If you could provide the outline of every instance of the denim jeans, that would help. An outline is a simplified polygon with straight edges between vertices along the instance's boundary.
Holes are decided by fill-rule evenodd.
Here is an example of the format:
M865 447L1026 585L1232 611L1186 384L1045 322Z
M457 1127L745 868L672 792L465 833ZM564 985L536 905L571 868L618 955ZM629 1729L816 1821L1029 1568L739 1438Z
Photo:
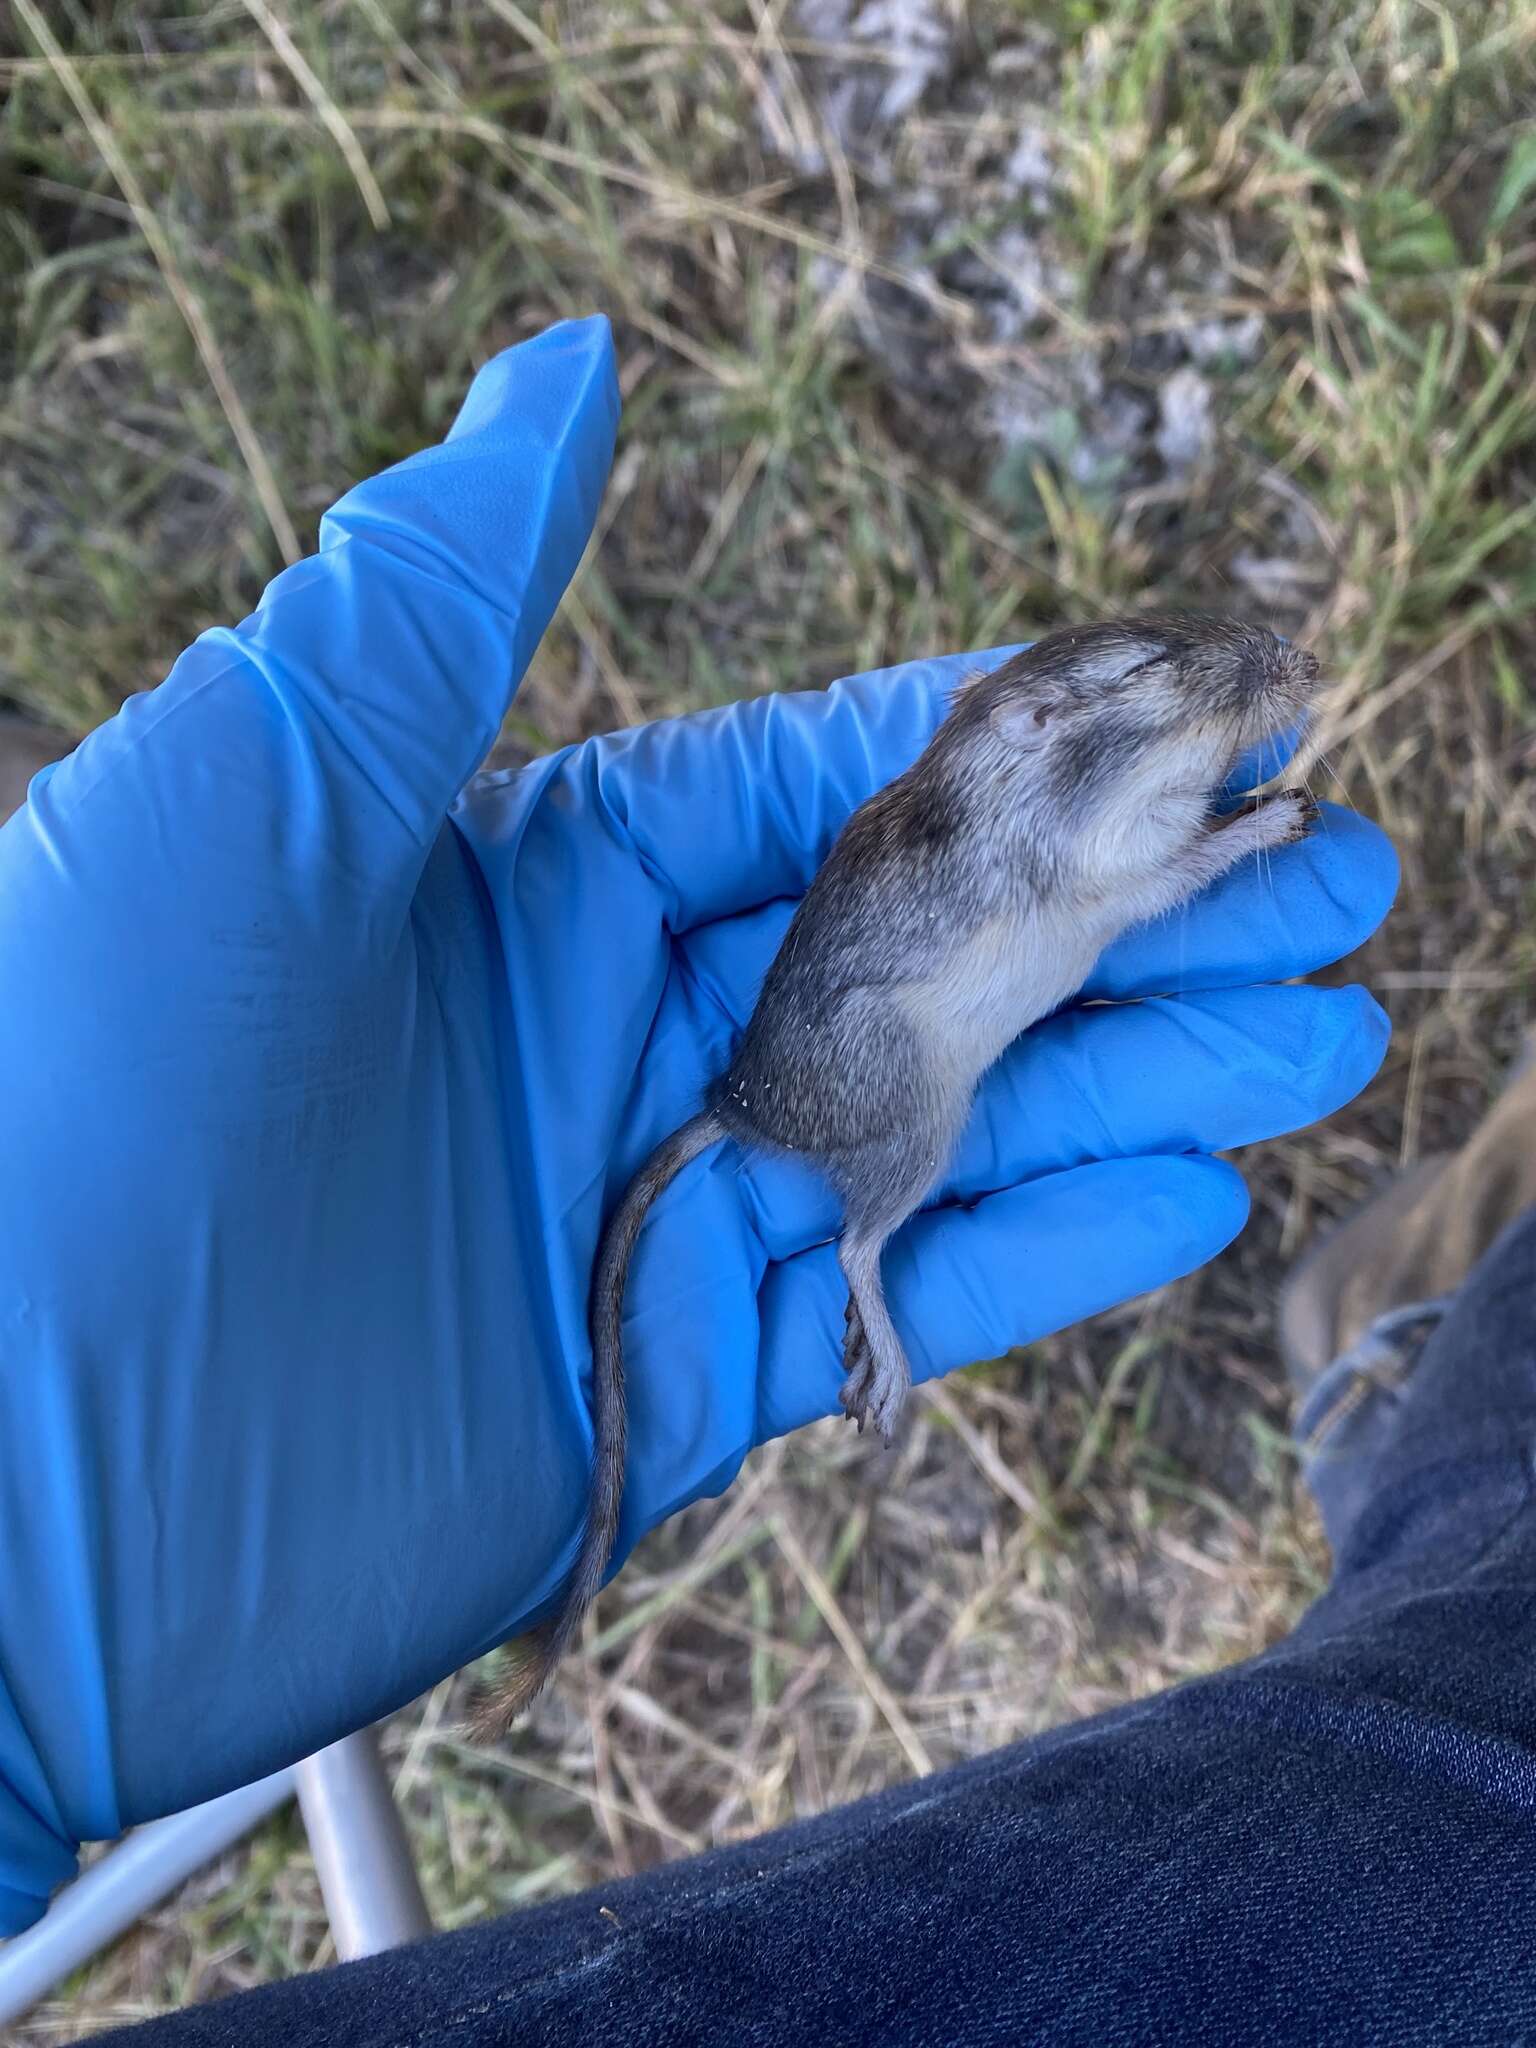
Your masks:
M1334 1581L1287 1639L1255 1660L767 1836L483 1925L112 2034L127 2047L406 2048L406 2044L740 2044L757 2048L1013 2044L1504 2044L1536 2041L1536 1210L1510 1228L1455 1298L1396 1321L1316 1384L1299 1417L1305 1463L1335 1550Z

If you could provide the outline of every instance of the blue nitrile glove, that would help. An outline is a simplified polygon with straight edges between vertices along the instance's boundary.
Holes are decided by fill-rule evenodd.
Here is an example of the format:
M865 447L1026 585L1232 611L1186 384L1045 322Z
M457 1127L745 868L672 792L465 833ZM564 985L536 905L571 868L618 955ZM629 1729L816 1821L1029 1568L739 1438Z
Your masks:
M72 1866L74 1845L256 1778L403 1703L550 1605L575 1551L588 1479L586 1283L605 1206L721 1063L792 908L850 809L917 754L965 660L938 660L595 741L457 794L485 752L587 538L611 456L619 399L606 323L563 323L482 371L448 440L351 491L324 522L320 554L280 576L244 625L203 635L170 674L39 779L0 847L0 1930L22 1928ZM1245 1220L1243 1181L1209 1153L1311 1123L1359 1090L1383 1054L1385 1020L1363 991L1263 986L1341 957L1377 925L1395 889L1394 856L1373 826L1331 810L1317 835L1112 950L1090 993L1175 995L1136 1006L1073 1009L1032 1033L990 1079L944 1200L906 1231L890 1257L892 1301L920 1376L991 1355L1185 1272L1223 1247ZM621 1550L679 1505L726 1485L751 1445L837 1408L843 1301L830 1200L807 1172L717 1152L673 1186L640 1247L630 1295L631 1450Z

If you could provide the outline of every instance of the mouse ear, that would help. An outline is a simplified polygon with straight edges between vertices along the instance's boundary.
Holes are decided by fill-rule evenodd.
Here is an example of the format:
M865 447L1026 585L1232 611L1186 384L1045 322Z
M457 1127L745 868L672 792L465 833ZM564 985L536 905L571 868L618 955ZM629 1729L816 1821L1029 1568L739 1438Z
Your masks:
M1098 695L1115 690L1132 676L1169 660L1170 648L1162 637L1116 628L1064 632L1015 659L988 678L997 693L987 718L992 730L1012 747L1027 748L1042 745L1054 719L1069 709L1090 704Z
M1017 749L1033 748L1044 744L1052 722L1065 711L1071 701L1066 693L1038 687L1027 693L1000 698L992 707L988 715L988 723L992 731L1008 745Z

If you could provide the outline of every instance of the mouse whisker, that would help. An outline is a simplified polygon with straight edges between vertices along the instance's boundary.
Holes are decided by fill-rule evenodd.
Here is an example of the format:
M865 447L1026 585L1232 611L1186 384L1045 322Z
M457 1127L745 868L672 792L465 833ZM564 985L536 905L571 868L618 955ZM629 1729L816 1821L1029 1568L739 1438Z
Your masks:
M1271 850L1267 844L1256 849L1255 858L1263 884L1268 894L1273 896L1275 892L1273 878ZM1259 810L1266 809L1273 798L1261 796L1258 800Z
M1343 781L1327 755L1320 753L1315 756L1315 765L1323 770L1330 778L1338 790L1340 801L1353 812L1358 810L1347 785Z

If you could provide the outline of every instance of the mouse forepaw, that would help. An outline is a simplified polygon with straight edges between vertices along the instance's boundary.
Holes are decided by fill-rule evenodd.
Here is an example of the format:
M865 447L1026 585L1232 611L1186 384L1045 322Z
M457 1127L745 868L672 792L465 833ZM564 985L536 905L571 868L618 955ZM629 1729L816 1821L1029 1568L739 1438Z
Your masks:
M1267 800L1256 814L1255 822L1263 842L1273 848L1295 843L1307 835L1320 816L1319 806L1309 792L1299 788L1286 788Z
M1321 807L1309 790L1298 788L1288 788L1282 793L1295 815L1295 837L1304 837L1321 819Z
M1247 853L1274 851L1305 838L1320 816L1318 805L1310 793L1298 788L1289 788L1251 801L1220 821L1215 834L1228 861L1234 860Z

